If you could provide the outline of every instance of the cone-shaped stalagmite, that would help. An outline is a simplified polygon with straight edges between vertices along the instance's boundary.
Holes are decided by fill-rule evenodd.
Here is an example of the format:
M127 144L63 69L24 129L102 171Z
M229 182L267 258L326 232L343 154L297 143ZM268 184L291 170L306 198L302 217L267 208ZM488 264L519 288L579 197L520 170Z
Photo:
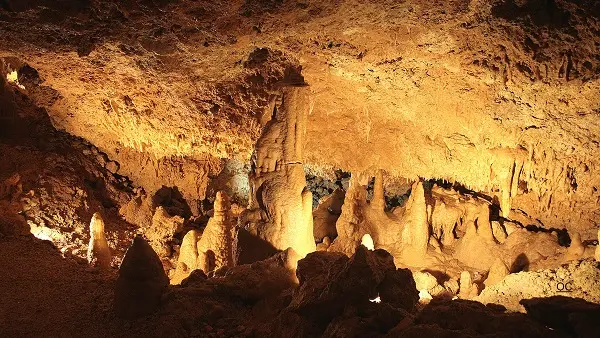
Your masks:
M271 120L267 122L256 144L253 167L250 176L251 190L249 208L241 215L240 220L249 232L279 250L284 250L291 246L302 257L316 248L313 236L312 211L312 194L307 190L304 169L302 163L303 159L304 137L308 112L310 108L309 96L310 90L308 86L293 86L289 85L282 88L281 100L275 105Z
M127 251L120 266L119 273L116 283L114 306L117 315L126 318L132 318L149 314L153 312L159 304L162 295L169 283L169 280L164 271L160 259L150 246L141 236L137 236Z
M585 247L582 242L581 237L579 233L574 233L571 237L571 241L570 245L567 250L566 255L566 259L569 260L573 260L582 257L585 251Z
M402 256L403 262L409 265L421 263L425 257L429 240L429 226L427 222L427 210L425 200L423 184L420 181L413 184L411 195L406 205L406 210L403 216L403 224L401 244Z
M90 238L87 255L88 262L92 265L104 268L110 268L111 258L110 249L107 242L104 231L104 222L99 212L95 212L90 223Z
M233 240L232 229L233 229L232 218L230 210L230 204L228 196L224 192L218 191L214 203L214 215L209 221L197 245L198 254L197 267L205 272L212 271L225 266L234 266Z
M486 288L501 281L509 274L509 270L505 263L498 257L494 262L489 271L488 276L484 283Z

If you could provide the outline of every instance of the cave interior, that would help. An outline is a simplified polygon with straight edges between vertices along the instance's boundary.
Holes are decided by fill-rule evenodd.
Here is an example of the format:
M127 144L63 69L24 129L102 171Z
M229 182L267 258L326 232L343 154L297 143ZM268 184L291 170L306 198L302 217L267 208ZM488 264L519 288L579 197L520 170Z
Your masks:
M600 323L600 131L600 2L593 0L335 0L0 0L0 337L600 337Z

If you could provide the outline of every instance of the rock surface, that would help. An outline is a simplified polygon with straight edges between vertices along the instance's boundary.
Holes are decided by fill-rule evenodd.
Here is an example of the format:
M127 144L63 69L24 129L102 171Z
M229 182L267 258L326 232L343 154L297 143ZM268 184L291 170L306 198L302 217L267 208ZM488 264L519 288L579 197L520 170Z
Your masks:
M119 269L119 275L116 282L114 304L114 309L118 316L125 318L134 318L150 314L156 310L160 303L162 295L169 284L169 280L164 271L161 261L150 245L141 237L137 236L128 250Z
M95 212L90 222L90 240L88 245L87 258L89 264L93 266L99 266L104 269L110 268L111 258L110 249L107 242L104 231L105 228L103 220L100 213Z

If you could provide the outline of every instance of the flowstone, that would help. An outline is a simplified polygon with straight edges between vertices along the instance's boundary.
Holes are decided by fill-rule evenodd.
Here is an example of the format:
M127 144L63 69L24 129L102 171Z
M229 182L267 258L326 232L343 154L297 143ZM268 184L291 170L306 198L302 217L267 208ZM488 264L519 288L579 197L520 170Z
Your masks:
M251 188L248 208L240 216L240 223L249 233L268 243L278 250L284 250L291 247L302 257L316 249L313 234L312 205L312 194L306 187L305 173L303 167L304 140L307 116L310 109L309 94L311 89L304 85L297 86L287 85L281 88L281 95L274 105L270 120L265 124L263 131L256 144L251 172L249 178Z

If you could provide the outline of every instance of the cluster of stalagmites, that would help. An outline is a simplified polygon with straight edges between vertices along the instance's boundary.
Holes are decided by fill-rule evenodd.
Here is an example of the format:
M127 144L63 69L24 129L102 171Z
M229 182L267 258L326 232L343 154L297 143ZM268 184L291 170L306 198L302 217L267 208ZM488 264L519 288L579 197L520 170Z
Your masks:
M125 256L119 274L115 296L115 309L118 315L125 318L133 318L146 315L154 311L178 316L179 320L167 323L170 333L189 334L189 323L196 323L226 316L225 309L231 306L242 306L244 313L251 313L252 321L223 332L224 336L327 337L405 337L429 335L494 334L501 336L558 336L552 331L522 314L506 313L502 307L493 307L470 301L434 300L424 307L418 305L421 294L417 289L419 283L408 269L396 268L392 255L383 249L371 250L361 244L350 258L343 253L316 251L301 260L291 248L262 261L218 270L210 278L198 269L181 282L181 286L168 288L168 280L156 255L142 237L137 237ZM461 275L461 284L471 284L469 273ZM461 285L460 294L473 292ZM581 315L590 315L589 310Z
M201 234L198 230L191 230L184 236L180 250L177 266L174 274L171 279L173 283L177 283L190 274L194 270L198 269L208 273L224 267L232 267L235 263L234 221L230 208L229 197L223 192L218 192L214 202L214 214Z
M420 298L422 304L436 299L471 299L478 296L482 289L501 283L509 273L544 264L558 252L551 264L594 256L600 261L600 249L584 246L579 236L575 233L567 250L561 248L555 235L543 232L533 234L503 218L490 222L492 202L482 198L435 186L426 189L422 181L415 181L406 205L386 211L383 171L376 171L372 200L367 199L368 174L353 173L347 192L337 191L323 199L313 214L311 193L307 190L303 162L303 140L309 107L307 86L285 85L265 115L263 131L257 142L249 180L251 185L248 208L237 216L232 213L228 196L221 191L216 194L212 216L203 230L195 229L186 233L179 249L176 268L171 272L170 282L184 287L200 283L212 291L224 290L241 298L255 301L272 292L299 285L269 327L281 329L281 336L308 335L319 332L325 336L343 336L347 329L356 332L368 329L370 320L384 320L384 331L399 332L411 326L415 318L409 313ZM173 256L169 239L183 229L183 218L170 215L159 206L143 231L149 243L138 237L125 256L120 270L115 301L117 312L127 318L147 313L157 306L168 282L159 257ZM91 221L88 257L90 263L104 267L110 266L110 254L100 217L97 213ZM496 174L505 185L500 188L500 211L502 216L508 215L511 197L515 191L521 164L513 161L503 177L497 167ZM381 319L382 312L391 311L393 319ZM148 219L147 213L132 216ZM290 322L295 331L285 330Z

